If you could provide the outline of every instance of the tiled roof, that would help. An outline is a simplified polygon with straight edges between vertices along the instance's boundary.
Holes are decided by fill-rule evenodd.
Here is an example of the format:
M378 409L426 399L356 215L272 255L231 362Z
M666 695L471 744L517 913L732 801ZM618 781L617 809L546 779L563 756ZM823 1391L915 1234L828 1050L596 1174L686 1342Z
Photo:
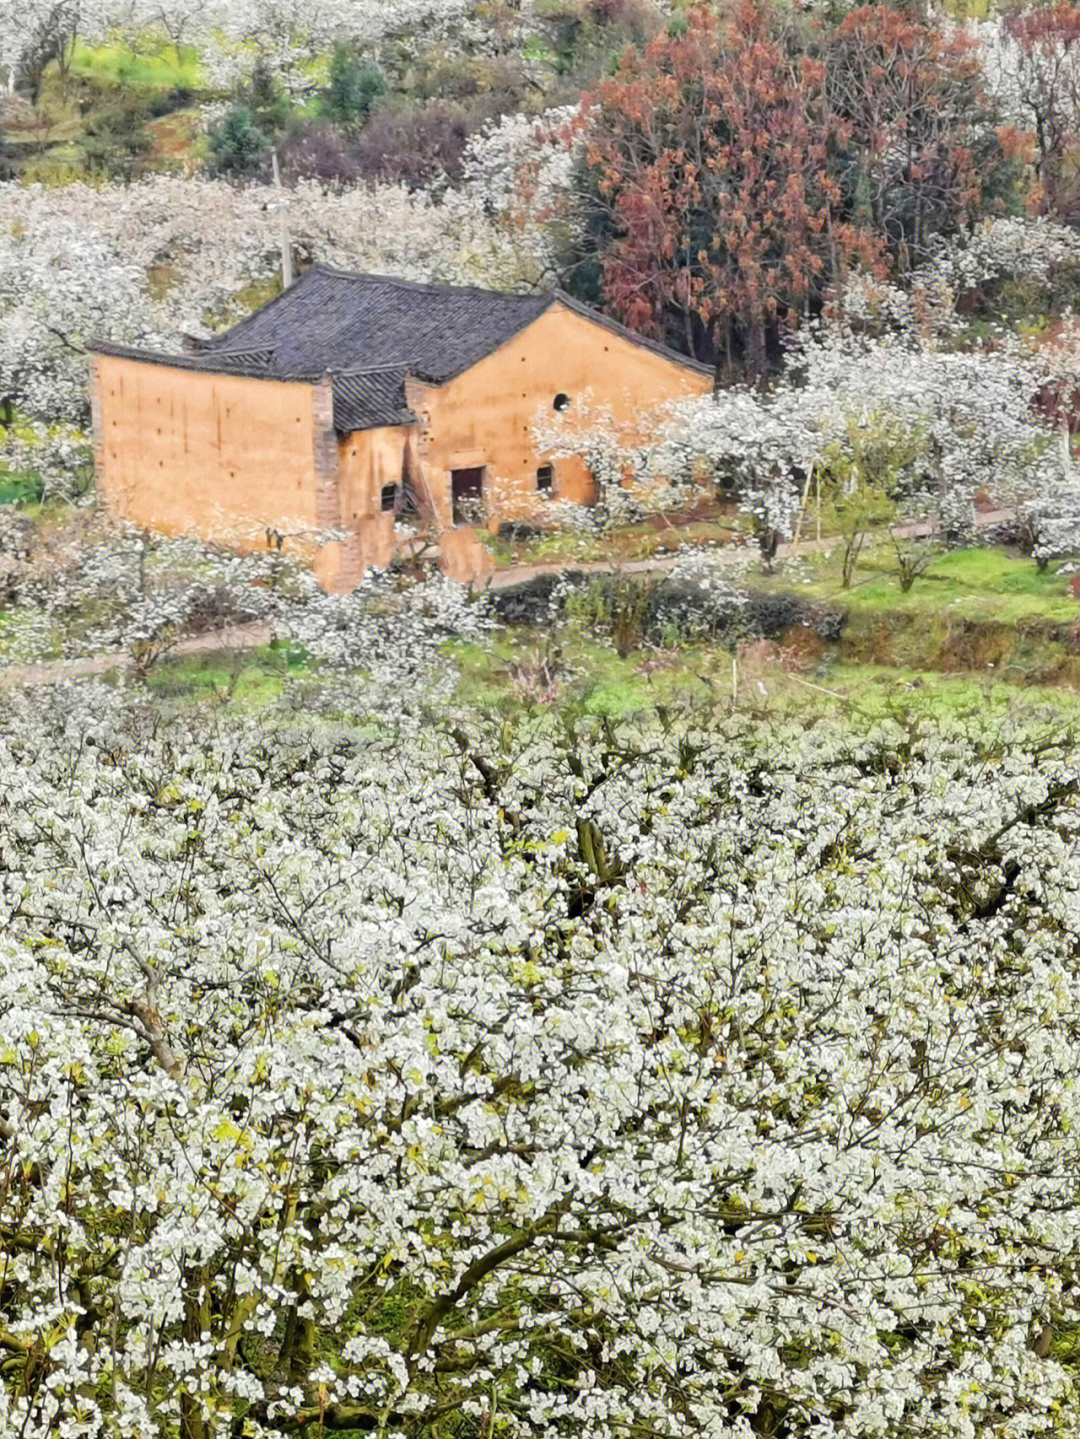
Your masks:
M333 376L333 408L335 429L343 433L368 428L412 423L417 418L408 407L405 391L405 372L399 367Z
M315 382L329 376L333 382L335 428L341 432L413 422L403 389L406 374L440 385L471 367L534 321L557 302L626 339L697 371L708 373L710 369L650 341L559 291L511 294L473 288L424 285L393 278L349 273L316 264L286 291L228 331L183 354L153 352L102 343L91 347L93 351L196 371Z
M414 422L416 417L408 408L404 388L405 371L398 366L373 370L332 375L334 428L341 433ZM269 351L179 353L147 350L100 341L91 347L93 353L130 359L196 372L315 383L327 377L325 372L283 372L268 363Z
M239 351L273 350L272 371L305 372L357 372L394 365L432 383L441 383L464 371L530 324L553 303L553 293L509 294L472 288L424 285L393 278L343 272L315 264L294 286L209 345L205 354L223 357Z

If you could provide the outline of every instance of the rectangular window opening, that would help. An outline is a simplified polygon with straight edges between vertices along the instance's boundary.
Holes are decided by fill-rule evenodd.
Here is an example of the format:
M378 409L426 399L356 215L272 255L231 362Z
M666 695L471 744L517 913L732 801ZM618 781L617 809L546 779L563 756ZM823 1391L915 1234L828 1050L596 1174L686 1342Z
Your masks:
M380 507L382 512L392 512L395 510L397 501L397 484L389 484L381 487L381 500Z
M546 464L538 467L536 473L536 488L540 494L551 495L553 489L554 471L553 465Z
M453 520L455 524L476 524L483 518L483 467L472 467L451 471L451 488L453 511Z

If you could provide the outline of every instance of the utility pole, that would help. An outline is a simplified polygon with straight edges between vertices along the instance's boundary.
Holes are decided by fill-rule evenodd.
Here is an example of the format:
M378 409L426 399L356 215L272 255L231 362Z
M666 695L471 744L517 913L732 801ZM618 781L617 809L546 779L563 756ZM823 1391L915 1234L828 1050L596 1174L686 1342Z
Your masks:
M282 186L277 148L273 148L272 155L273 181L277 195L277 206L279 214L282 281L283 289L288 290L293 282L292 258L288 219L288 204Z

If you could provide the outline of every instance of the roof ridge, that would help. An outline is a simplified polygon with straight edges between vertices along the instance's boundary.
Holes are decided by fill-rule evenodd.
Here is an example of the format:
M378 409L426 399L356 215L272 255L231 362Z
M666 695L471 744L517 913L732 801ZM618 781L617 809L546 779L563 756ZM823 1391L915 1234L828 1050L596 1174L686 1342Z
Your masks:
M434 291L455 294L475 294L510 300L535 300L543 298L554 301L560 292L549 288L517 291L491 288L475 285L457 285L441 282L412 280L402 277L372 272L347 270L317 260L305 271L305 275L318 271L341 279L388 284L415 291L427 292Z
M283 301L292 296L296 291L319 266L313 265L299 274L292 285L285 287L270 299L226 329L208 340L206 348L215 349L224 341L242 329L251 321L277 306Z
M242 368L253 351L231 352L210 351L194 353L172 352L101 340L90 343L86 348L88 353L163 365L169 367L202 373L228 375L234 377L317 384L325 377L325 372L294 370L269 373L262 369L254 374L250 367Z
M349 369L332 369L325 372L332 377L348 378L389 371L399 372L403 374L411 373L409 363L401 361L394 361L381 364Z

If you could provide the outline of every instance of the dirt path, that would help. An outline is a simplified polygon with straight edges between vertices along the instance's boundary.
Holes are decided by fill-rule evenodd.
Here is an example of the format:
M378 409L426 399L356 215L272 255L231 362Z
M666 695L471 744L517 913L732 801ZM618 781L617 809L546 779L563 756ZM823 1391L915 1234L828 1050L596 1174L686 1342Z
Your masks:
M69 680L105 674L119 669L126 670L133 668L132 657L122 650L84 658L48 661L35 664L0 666L0 685L39 685L61 683ZM272 630L262 623L232 626L198 635L178 642L169 652L170 656L250 648L268 643L272 637Z
M566 559L518 564L496 571L486 583L486 588L500 590L529 581L541 575L572 571L582 573L662 573L672 568L692 547L688 546L683 550L644 559L624 561L594 560L577 562ZM758 560L758 554L754 544L734 544L705 551L711 562L721 565L735 565ZM819 540L805 540L796 545L784 543L778 547L777 559L825 552L836 547L839 542L836 538ZM893 527L892 533L899 539L922 537L931 534L934 528L932 522L921 521ZM988 511L976 515L975 528L990 528L1015 516L1015 509L1008 508Z

